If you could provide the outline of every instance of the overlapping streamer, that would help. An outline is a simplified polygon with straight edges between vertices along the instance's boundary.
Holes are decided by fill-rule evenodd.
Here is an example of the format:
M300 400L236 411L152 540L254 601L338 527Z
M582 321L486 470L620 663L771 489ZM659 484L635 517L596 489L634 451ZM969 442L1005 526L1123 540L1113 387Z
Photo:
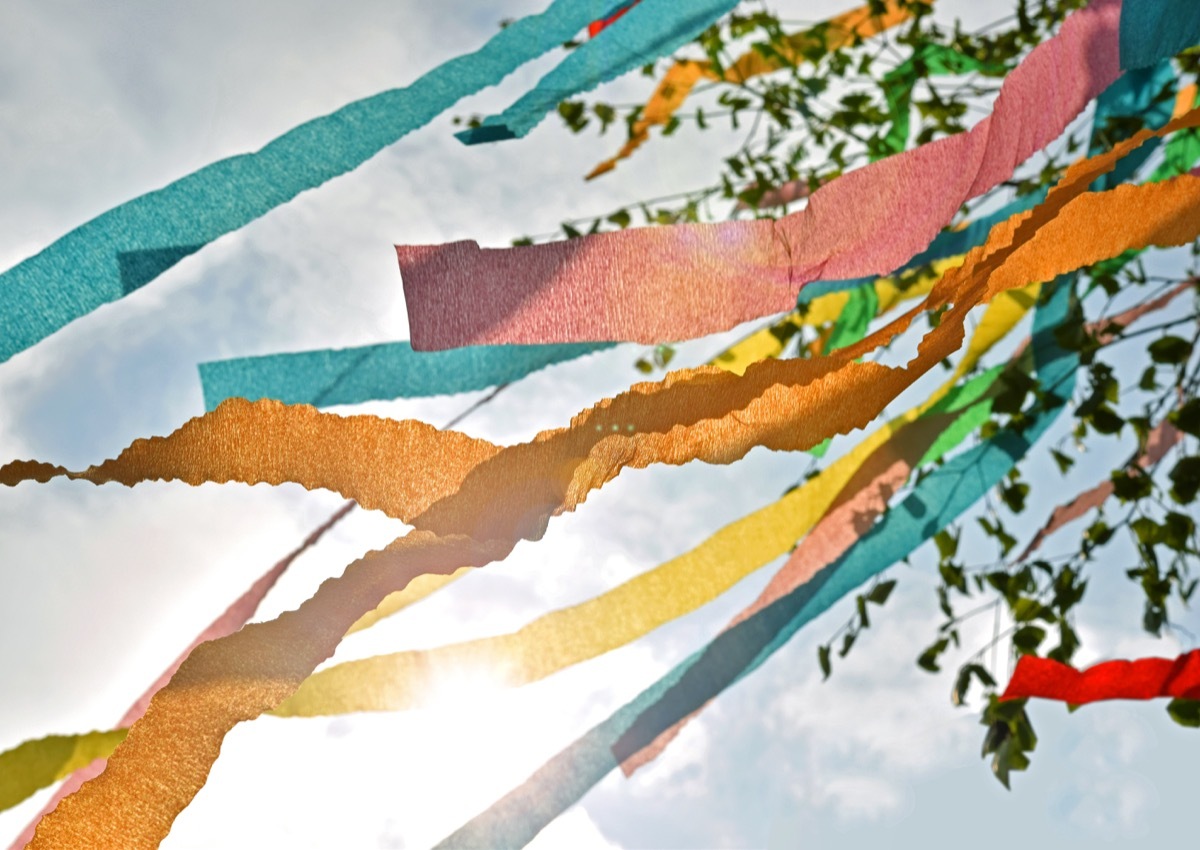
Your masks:
M286 353L209 362L199 364L206 410L212 410L225 398L274 399L290 404L310 404L316 407L469 392L515 381L537 370L611 347L586 344L470 347L448 352L415 353L408 342L397 342L353 348Z
M169 681L192 650L204 642L221 638L237 631L253 616L262 600L301 553L314 544L335 524L348 509L344 509L317 528L299 545L263 575L195 638L166 670L152 683L124 713L113 730L66 736L54 736L27 742L12 750L0 754L0 810L11 807L41 788L61 779L67 780L10 846L10 850L20 850L32 839L36 824L64 798L78 789L82 783L102 773L107 758L126 735L126 730L144 714L154 694Z
M719 635L704 651L695 653L649 688L554 757L524 783L437 845L440 850L486 846L499 849L524 847L545 826L625 760L737 679L753 670L806 623L842 596L916 547L933 526L940 529L986 492L1052 421L1058 409L1034 419L1029 433L1005 432L946 463L917 484L912 493L841 558L780 599ZM1049 331L1065 317L1067 300L1061 292L1035 323L1035 354L1040 365L1039 375L1049 386L1074 380L1074 356L1056 357L1057 350Z
M695 0L683 5L671 0L641 0L610 21L590 40L579 45L557 66L540 80L535 87L502 113L486 117L480 124L455 134L458 139L468 145L523 137L562 101L577 93L586 91L672 52L690 41L737 4L738 0Z
M519 537L539 537L550 515L570 509L623 468L696 459L730 463L756 445L793 450L809 447L825 437L866 424L886 403L961 344L965 315L973 305L997 292L1145 244L1182 244L1200 231L1200 179L1183 177L1149 187L1128 187L1079 198L1089 184L1153 134L1145 131L1110 153L1073 167L1035 212L997 228L985 248L972 252L962 267L950 270L925 302L930 309L953 303L922 343L915 361L900 369L853 361L907 327L915 310L858 344L817 360L763 362L740 378L712 368L674 374L659 384L643 384L576 417L570 429L542 434L534 442L501 450L447 431L432 439L428 426L394 422L401 434L440 452L452 469L420 487L397 475L387 496L378 492L378 472L350 484L405 511L421 509L410 521L418 530L352 564L341 579L329 581L298 610L196 648L111 758L104 774L83 786L40 824L32 846L48 848L85 840L93 846L154 847L202 784L228 729L279 704L328 656L355 619L420 573L443 573L505 557ZM180 443L163 439L137 443L118 460L86 472L91 480L193 475L217 461L187 453L171 458ZM258 480L260 464L273 476L292 469L310 474L322 461L311 456L281 457L280 444L267 441L216 480ZM224 414L237 427L236 414L265 415L288 425L282 405L228 402L190 426L193 449L228 455L229 441L204 441L205 425ZM24 463L0 469L0 479L11 481L60 473L50 466ZM319 435L328 417L306 408L294 408ZM472 465L444 448L453 439L463 455L478 451L486 460ZM1165 220L1132 222L1131 211L1159 210ZM375 447L363 417L356 417L363 438L356 450ZM1099 222L1091 240L1065 239ZM1199 118L1192 114L1158 134L1194 124ZM447 497L429 506L422 502L441 488ZM1106 220L1124 217L1120 228Z
M1001 700L1033 697L1060 701L1078 705L1104 700L1122 699L1147 700L1162 697L1200 700L1200 650L1194 650L1175 659L1151 658L1102 662L1081 671L1055 660L1026 655L1021 657Z
M632 6L637 4L641 0L624 0L624 2L619 3L617 7L604 17L589 24L588 29L589 37L594 37L600 32L626 13Z
M28 348L75 319L135 291L216 238L240 228L305 191L352 170L406 134L421 127L461 99L494 84L520 66L571 39L610 7L605 0L554 0L544 12L515 21L492 38L479 51L450 60L403 89L393 89L352 103L337 111L294 128L256 152L223 159L161 188L102 213L0 276L0 363ZM606 31L587 46L586 56L601 62L613 40ZM651 48L646 31L634 27L616 38L645 51ZM554 103L576 92L563 79L555 76ZM608 68L594 67L594 74L607 73Z
M1066 525L1082 517L1105 502L1114 493L1115 485L1111 480L1107 480L1081 493L1070 501L1055 508L1044 526L1040 528L1021 555L1019 560L1026 560L1039 548L1044 540ZM1182 438L1182 434L1164 419L1149 435L1145 452L1135 460L1135 464L1142 469L1147 469L1158 463L1173 446Z
M829 563L875 522L886 506L887 496L905 481L913 468L933 462L985 421L991 412L990 399L977 400L991 388L1002 367L996 367L973 380L957 397L945 399L949 404L937 405L948 410L967 409L944 432L935 436L926 454L918 459L915 453L884 446L855 475L870 482L858 487L852 481L840 496L842 516L826 515L810 536L797 547L785 565L753 604L738 614L730 625L735 625L810 580L819 568ZM656 758L678 734L684 724L702 709L697 709L686 718L660 734L652 744L624 761L621 766L626 776ZM1104 323L1128 326L1142 316L1165 307L1188 286L1180 286L1154 300L1140 304ZM1178 432L1165 422L1151 434L1143 465L1155 462L1178 437ZM1059 517L1059 510L1022 556L1027 558L1040 539L1074 517ZM983 345L996 336L985 327L989 317L985 314L978 336ZM1107 334L1097 339L1103 346L1115 337ZM1026 347L1022 344L1012 356L1015 362ZM1037 287L1031 287L1033 296L1037 296ZM914 435L913 440L922 440L922 436Z
M993 111L970 130L872 164L838 178L815 192L804 210L779 219L634 229L592 235L561 242L504 249L481 249L472 240L439 246L397 247L414 349L425 350L476 344L621 340L656 342L690 338L728 328L747 320L789 309L802 285L811 280L888 273L927 246L965 201L1009 179L1017 165L1058 136L1086 105L1116 79L1120 0L1097 0L1068 17L1058 35L1035 48L1005 81Z
M620 160L627 158L648 139L650 127L666 125L683 104L694 86L703 79L738 83L831 52L868 38L910 19L912 11L893 0L885 0L882 14L874 14L870 6L862 6L836 16L815 27L789 36L780 47L779 56L768 57L752 49L737 59L729 68L717 71L709 61L686 60L674 63L668 70L643 108L638 120L631 125L628 140L615 156L597 165L587 176L589 180L611 171Z

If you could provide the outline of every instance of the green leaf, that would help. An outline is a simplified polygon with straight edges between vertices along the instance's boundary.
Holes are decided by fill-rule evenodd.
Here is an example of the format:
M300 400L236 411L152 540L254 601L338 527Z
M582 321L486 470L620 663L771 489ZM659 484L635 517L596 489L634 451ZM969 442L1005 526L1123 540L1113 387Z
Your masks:
M1177 336L1167 335L1151 343L1148 350L1154 363L1176 365L1185 363L1191 355L1192 345L1189 341Z
M1168 415L1168 420L1182 432L1195 436L1200 436L1200 398L1191 398L1183 406Z
M1113 473L1111 477L1114 487L1114 494L1123 502L1136 501L1150 496L1153 491L1153 484L1150 476L1144 474L1139 471L1127 470L1120 470Z
M818 661L823 674L823 680L828 679L831 673L831 661L830 657L831 647L827 645L818 646Z
M844 636L842 646L839 651L839 656L844 657L847 655L854 643L857 636L857 632L849 632Z
M1197 494L1200 490L1200 456L1185 456L1178 461L1168 476L1172 484L1171 497L1181 504L1189 504L1195 500Z
M1179 725L1191 728L1200 728L1200 700L1192 700L1177 698L1170 701L1167 706L1168 715Z
M1020 654L1035 654L1038 647L1045 637L1046 633L1041 627L1033 625L1026 625L1019 629L1013 634L1012 641L1014 646Z
M1051 450L1051 454L1061 473L1065 475L1075 463L1074 459L1060 451L1056 450Z
M887 580L876 585L869 593L867 597L868 601L874 604L883 605L887 600L896 585L896 580Z
M934 540L936 545L941 559L947 559L953 557L957 553L958 541L958 535L953 535L948 530L944 529L935 533Z

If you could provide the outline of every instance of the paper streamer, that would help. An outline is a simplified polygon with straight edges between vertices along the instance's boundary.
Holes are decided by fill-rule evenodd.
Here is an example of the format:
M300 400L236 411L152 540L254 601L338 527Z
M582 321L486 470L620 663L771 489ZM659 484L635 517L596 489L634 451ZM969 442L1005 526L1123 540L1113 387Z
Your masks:
M1171 56L1200 42L1200 5L1191 0L1139 0L1128 4L1122 13L1120 23L1120 56L1122 67L1131 68L1150 65L1163 56Z
M43 816L54 810L61 800L78 789L82 783L102 773L107 758L125 737L127 729L144 714L154 694L168 682L191 652L202 643L224 637L237 631L253 616L262 600L297 557L313 545L349 511L344 508L311 532L304 541L270 569L195 638L176 659L124 713L113 730L69 736L54 736L24 743L14 750L0 754L0 812L22 801L39 789L60 779L68 779L10 846L10 850L20 850L31 840L36 826Z
M617 16L590 40L579 45L555 68L541 79L535 87L502 113L486 117L480 125L455 134L459 140L468 145L523 137L561 102L575 94L590 90L627 72L638 68L672 52L692 40L719 18L737 5L738 0L692 0L684 5L671 0L643 0Z
M740 674L749 673L796 631L846 593L889 566L920 543L927 528L947 525L997 481L1055 416L1037 418L1024 435L1007 431L944 464L916 485L913 492L843 556L791 593L722 633L704 650L692 655L625 706L556 755L524 783L437 845L438 849L487 847L498 849L525 847L541 830L626 759L709 700ZM1052 353L1053 341L1046 332L1065 317L1065 298L1059 297L1048 311L1042 311L1034 352ZM1073 367L1042 376L1073 380Z
M846 278L887 273L927 246L963 203L1009 179L1017 165L1058 136L1085 105L1116 79L1120 0L1097 0L1067 18L1058 35L1035 48L1005 81L992 113L967 131L852 171L814 192L804 210L779 219L629 229L552 243L503 249L481 249L472 240L439 246L397 247L414 349L429 350L476 344L624 340L648 343L692 338L790 308L803 283L820 278Z
M1151 658L1102 662L1082 671L1050 659L1026 655L1021 657L1001 700L1033 697L1060 701L1076 705L1115 699L1148 700L1160 697L1200 700L1200 650L1194 650L1175 659Z
M891 399L962 344L964 318L973 305L1001 290L1146 244L1182 244L1200 232L1200 180L1184 176L1155 186L1129 187L1078 198L1088 184L1152 135L1145 131L1109 154L1069 169L1062 182L1032 214L997 228L993 239L935 286L925 306L953 305L920 345L917 358L904 369L854 361L908 326L914 310L857 344L817 360L765 361L738 377L712 367L675 373L659 384L642 384L575 417L570 427L500 451L451 432L440 432L440 444L418 423L391 423L428 446L424 472L435 484L395 474L379 494L381 463L371 455L369 416L350 419L368 442L349 445L370 457L363 481L350 484L409 511L442 487L445 496L409 520L418 530L352 564L342 578L328 581L296 611L195 649L110 759L106 772L66 799L40 824L32 846L150 847L157 843L203 783L229 728L279 705L330 654L353 621L417 575L482 565L506 556L520 537L539 538L550 516L569 509L624 468L697 459L728 464L756 446L794 450L808 448L828 436L864 425ZM135 444L123 459L85 473L94 480L165 472L185 479L213 461L187 453L171 459L178 443L162 439ZM204 427L224 414L268 415L287 425L287 409L301 413L308 429L320 433L328 416L308 408L230 401L190 425L198 450L221 457L239 442L203 440ZM321 463L302 443L285 457L269 437L237 460L236 476L223 468L216 480L261 479L259 465L274 474L292 469L309 474ZM9 482L56 472L47 465L20 463L0 469L0 479ZM1098 220L1101 239L1071 241ZM1148 222L1131 213L1158 209L1165 220ZM483 453L486 462L470 463L461 454ZM360 458L342 458L348 470L363 465ZM1106 215L1123 220L1119 229L1103 223ZM445 449L452 439L462 452Z
M842 506L825 516L809 538L802 542L755 602L736 617L730 625L735 625L798 587L845 550L873 524L886 506L887 496L905 481L913 468L933 462L985 421L990 414L991 402L975 403L990 388L1001 367L997 367L972 381L979 386L955 399L945 408L955 411L967 405L973 405L940 435L935 435L927 453L918 460L914 453L883 446L855 475L871 482L857 487L854 481L847 485L846 493L855 494L848 500L839 495ZM656 758L700 708L686 718L659 735L651 745L628 759L620 766L627 776ZM1178 438L1178 432L1165 422L1151 433L1147 454L1140 462L1144 466L1157 461ZM1174 297L1189 288L1185 285L1175 288L1160 298L1141 304L1103 324L1129 324L1146 313L1166 307ZM1060 514L1061 508L1055 511L1051 521L1021 557L1023 561L1044 537L1075 517ZM985 314L977 337L983 343L995 338L995 332L988 333L988 322L998 317ZM1016 361L1025 349L1023 344L1014 352L1012 360ZM1098 339L1102 345L1112 341L1113 335ZM914 435L911 440L923 440L923 436Z
M588 36L593 38L600 32L606 28L623 15L633 6L637 4L641 0L627 0L618 5L612 12L602 19L592 22L588 27Z
M617 155L597 165L585 178L590 180L612 170L620 160L627 158L648 139L650 127L666 125L686 100L695 84L704 79L737 83L810 60L813 54L829 53L875 35L910 19L913 13L894 0L885 0L882 14L874 15L870 6L862 6L832 18L815 27L789 36L779 48L783 58L767 57L753 50L741 56L723 73L718 73L709 61L684 60L674 63L668 70L643 108L639 119L631 126L628 139Z
M198 364L207 410L213 410L223 399L240 397L250 400L269 398L292 404L310 404L316 407L471 392L515 381L550 365L575 359L611 346L586 344L471 347L448 352L416 353L407 341L352 348L309 351L232 359Z
M726 526L696 548L582 604L545 615L514 633L426 650L395 653L336 665L313 674L273 714L284 716L312 716L358 711L394 711L418 706L437 691L438 680L470 670L487 671L490 680L509 687L527 684L626 644L716 598L758 568L789 550L829 508L838 494L853 489L862 462L896 441L895 433L917 435L903 437L905 448L891 450L901 454L911 450L928 463L950 450L974 429L953 429L960 419L971 418L979 426L972 406L995 380L996 372L982 374L948 397L944 407L924 404L895 419L818 475L767 507ZM953 432L935 455L929 452L937 436ZM930 419L917 418L932 407Z
M1066 525L1082 517L1105 502L1115 492L1112 480L1106 480L1078 495L1070 501L1055 508L1046 524L1034 536L1018 560L1023 561L1029 558L1040 546L1045 539ZM1148 436L1146 451L1134 461L1139 468L1148 469L1158 462L1182 438L1182 434L1167 421L1163 421Z
M73 320L137 290L218 237L242 227L304 191L354 169L403 136L425 124L463 98L496 83L517 68L571 39L608 8L607 0L555 0L544 12L518 20L496 34L479 51L450 60L408 86L356 101L331 114L300 125L253 153L227 158L101 214L0 276L0 363L31 346ZM576 93L567 87L555 93L560 99Z
M791 312L779 322L748 335L714 358L713 364L740 376L752 362L780 356L784 347L782 337L788 331L787 324L797 328L805 326L815 327L835 321L849 301L849 291L838 291L821 297L808 303L803 314L798 311ZM962 264L964 257L960 255L936 262L919 274L905 279L895 278L879 278L863 284L874 288L880 317L903 301L925 296L946 269Z

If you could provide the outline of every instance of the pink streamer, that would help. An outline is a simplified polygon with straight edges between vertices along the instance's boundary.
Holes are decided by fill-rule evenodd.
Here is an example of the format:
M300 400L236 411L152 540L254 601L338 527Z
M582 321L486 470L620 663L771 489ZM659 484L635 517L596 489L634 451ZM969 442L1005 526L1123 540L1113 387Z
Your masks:
M1086 105L1118 77L1118 34L1121 0L1097 0L1068 18L1058 35L1036 47L1005 81L992 113L969 131L890 157L840 177L812 194L805 209L781 219L631 229L542 245L482 250L474 240L435 246L397 246L414 349L431 350L478 344L629 340L647 343L691 338L728 329L750 319L790 309L801 286L811 280L851 278L888 272L926 247L966 200L982 194L1012 176L1016 166L1057 138Z
M115 728L129 728L144 714L154 694L168 683L183 662L198 645L230 635L241 629L254 614L262 600L296 558L314 544L353 508L354 502L348 502L322 525L314 530L302 543L261 577L202 632L131 706L122 717ZM107 758L99 758L69 776L10 846L8 850L21 850L32 840L38 823L47 814L53 811L61 800L78 790L84 783L103 773L107 763Z

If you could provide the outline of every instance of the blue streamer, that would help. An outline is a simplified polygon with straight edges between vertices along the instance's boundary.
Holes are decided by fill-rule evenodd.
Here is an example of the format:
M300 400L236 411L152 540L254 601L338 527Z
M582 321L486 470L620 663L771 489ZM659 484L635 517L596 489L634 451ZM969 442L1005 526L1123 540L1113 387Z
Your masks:
M435 352L414 352L408 341L353 348L290 353L218 361L199 364L206 409L211 410L228 397L252 399L271 398L290 404L308 404L318 407L388 399L426 397L474 391L514 381L545 367L608 348L612 343L590 344L479 346Z
M437 845L444 850L467 848L520 848L530 841L546 826L631 755L744 676L752 672L799 629L852 590L891 565L953 521L1000 481L1056 418L1074 385L1078 356L1061 351L1054 340L1053 329L1066 318L1071 286L1046 287L1054 293L1049 302L1040 305L1035 316L1034 354L1044 386L1056 388L1057 402L1034 417L1023 433L1010 429L954 458L921 480L910 494L837 561L819 571L812 579L757 613L719 635L704 650L697 651L645 691L550 760L528 780Z
M333 113L298 126L256 152L227 158L99 215L0 276L0 363L33 345L70 322L149 283L172 266L220 236L240 228L302 192L352 170L406 134L422 126L461 99L495 83L520 66L573 37L607 9L610 0L554 0L545 12L519 20L502 30L477 51L448 61L404 89L394 89L350 104ZM569 87L556 91L556 97L567 98L576 92Z
M1151 66L1163 58L1173 56L1183 50L1200 42L1200 3L1195 0L1125 0L1122 5L1120 24L1120 64L1123 69L1133 69Z
M456 137L468 145L523 137L563 100L578 92L586 91L672 52L695 38L716 20L737 5L738 0L693 0L685 4L674 0L644 0L593 38L579 46L559 65L539 81L536 87L503 112L486 118L480 126L457 133Z

